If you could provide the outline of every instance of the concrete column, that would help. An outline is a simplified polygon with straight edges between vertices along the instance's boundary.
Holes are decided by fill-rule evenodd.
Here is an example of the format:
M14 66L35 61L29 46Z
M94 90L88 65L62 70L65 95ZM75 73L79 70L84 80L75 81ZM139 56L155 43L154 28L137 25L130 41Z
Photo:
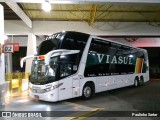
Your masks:
M0 56L0 108L5 105L5 96L4 98L5 94L5 58L4 53L1 53ZM4 9L2 5L0 3L0 44L3 45L4 43Z
M4 43L4 10L2 5L0 3L0 44L3 45ZM5 80L5 65L4 54L3 52L0 56L0 85L4 84Z
M31 33L28 35L27 49L27 55L25 56L28 56L36 54L36 36ZM27 59L26 62L26 66L25 71L26 73L30 73L31 72L31 68L32 60L34 59Z
M6 65L5 63L6 67L5 65L6 70L6 73L11 73L13 71L12 67L13 69L12 64L12 54L10 53L6 54L5 57Z

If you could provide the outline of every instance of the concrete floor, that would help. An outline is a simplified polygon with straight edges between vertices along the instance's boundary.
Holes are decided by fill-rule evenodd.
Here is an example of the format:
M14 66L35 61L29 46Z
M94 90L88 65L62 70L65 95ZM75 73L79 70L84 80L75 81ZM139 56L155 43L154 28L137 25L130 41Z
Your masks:
M32 99L27 96L22 95L21 97L16 97L9 100L4 108L0 108L0 111L52 111L56 117L34 118L25 118L25 120L51 120L55 119L60 120L82 119L93 120L138 120L136 119L143 120L156 120L160 119L160 118L154 117L122 117L115 116L111 117L106 117L105 113L97 111L95 112L91 112L95 110L112 111L159 111L159 115L160 113L160 80L151 80L143 86L137 88L129 87L104 92L96 94L92 99L88 100L82 100L81 98L77 98L63 101L54 103L47 102L41 101L37 101ZM23 118L2 118L1 116L0 120L19 120ZM70 112L73 111L86 111L85 113L81 112L75 113L77 112ZM100 113L102 117L97 117ZM81 116L84 115L86 116L80 118L80 117L77 116ZM69 112L63 112L64 111L71 111ZM59 117L62 116L64 117Z
M160 80L151 80L148 82L143 86L138 87L136 88L130 87L122 88L114 90L104 92L96 94L96 96L90 100L86 101L75 99L68 100L68 102L72 102L78 104L90 107L95 107L104 108L105 111L158 111L160 117ZM145 118L145 120L148 119L159 120L160 118L153 117L149 117L149 118L143 117L143 119ZM102 120L101 119L113 120L117 120L116 116L111 118L113 119L105 118L106 119L102 118L102 117L99 119L98 117L98 120ZM125 118L121 117L122 118L118 118L118 120L128 119L129 118ZM131 119L130 117L129 119ZM132 119L134 119L133 117ZM141 117L140 119L142 119Z

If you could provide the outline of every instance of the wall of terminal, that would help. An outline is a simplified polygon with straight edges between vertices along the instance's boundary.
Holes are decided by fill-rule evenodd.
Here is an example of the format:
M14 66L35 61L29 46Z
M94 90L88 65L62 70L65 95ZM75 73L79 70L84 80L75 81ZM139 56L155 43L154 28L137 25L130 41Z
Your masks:
M11 37L8 38L8 42L20 43L19 44L20 46L25 47L27 46L28 37L27 36L25 37L17 36L16 34L16 38L14 35L13 38ZM38 37L36 39L37 45L37 47L40 43L41 42L45 39L42 39Z
M128 42L123 38L106 38L109 39L125 44L136 47L160 47L160 36L159 38L157 37L150 37L146 38L148 37L141 38L143 37L139 38L134 42ZM27 36L25 37L13 37L13 42L17 43L17 41L20 45L21 46L27 46L27 42L28 38ZM37 45L37 46L45 39L37 37L36 39ZM9 41L12 42L12 38L10 37L9 36Z
M37 36L44 35L50 35L57 32L65 30L66 31L77 31L86 33L99 36L152 36L154 37L145 38L141 37L139 38L134 42L128 42L123 39L125 38L114 38L113 40L127 44L137 47L160 47L160 29L157 27L155 27L150 25L146 22L137 22L139 23L131 22L97 22L92 26L87 26L89 25L85 22L81 22L61 21L33 21L33 28L31 29L29 28L21 21L6 20L4 23L5 27L5 34L10 35L29 35L27 34L32 33L35 35L39 35ZM26 46L28 38L26 37L14 37L14 42L19 42L21 46ZM43 39L44 38L37 37L37 46Z
M87 33L94 35L107 35L111 36L112 35L114 36L119 35L123 36L124 35L139 35L144 36L142 35L153 36L158 36L160 35L160 31L159 27L155 27L150 25L146 22L137 22L139 23L133 22L97 22L92 25L94 26L87 26L89 25L85 22L81 22L61 21L33 21L33 28L31 29L26 26L22 21L5 20L4 24L5 26L5 34L18 35L28 35L28 33L32 33L36 35L46 35L53 34L53 33L65 30L66 31L77 31Z

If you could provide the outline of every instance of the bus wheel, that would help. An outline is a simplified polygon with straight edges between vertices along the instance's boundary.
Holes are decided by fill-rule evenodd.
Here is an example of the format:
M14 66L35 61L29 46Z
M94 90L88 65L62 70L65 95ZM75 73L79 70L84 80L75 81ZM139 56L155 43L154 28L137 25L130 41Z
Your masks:
M138 87L139 84L138 79L135 79L134 82L134 87Z
M86 84L83 89L83 91L82 95L83 99L90 99L92 97L93 93L93 88L91 84Z

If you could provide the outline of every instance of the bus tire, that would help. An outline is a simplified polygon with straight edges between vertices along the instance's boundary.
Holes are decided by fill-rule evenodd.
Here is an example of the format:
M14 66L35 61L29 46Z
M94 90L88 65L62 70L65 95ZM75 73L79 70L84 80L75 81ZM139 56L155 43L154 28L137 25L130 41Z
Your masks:
M84 88L83 86L82 97L84 99L90 99L94 94L94 90L92 85L88 83L86 84L85 84Z
M134 82L134 87L138 87L139 86L139 82L138 79L135 79Z
M139 82L139 86L142 86L144 83L143 75L142 77L141 75Z

